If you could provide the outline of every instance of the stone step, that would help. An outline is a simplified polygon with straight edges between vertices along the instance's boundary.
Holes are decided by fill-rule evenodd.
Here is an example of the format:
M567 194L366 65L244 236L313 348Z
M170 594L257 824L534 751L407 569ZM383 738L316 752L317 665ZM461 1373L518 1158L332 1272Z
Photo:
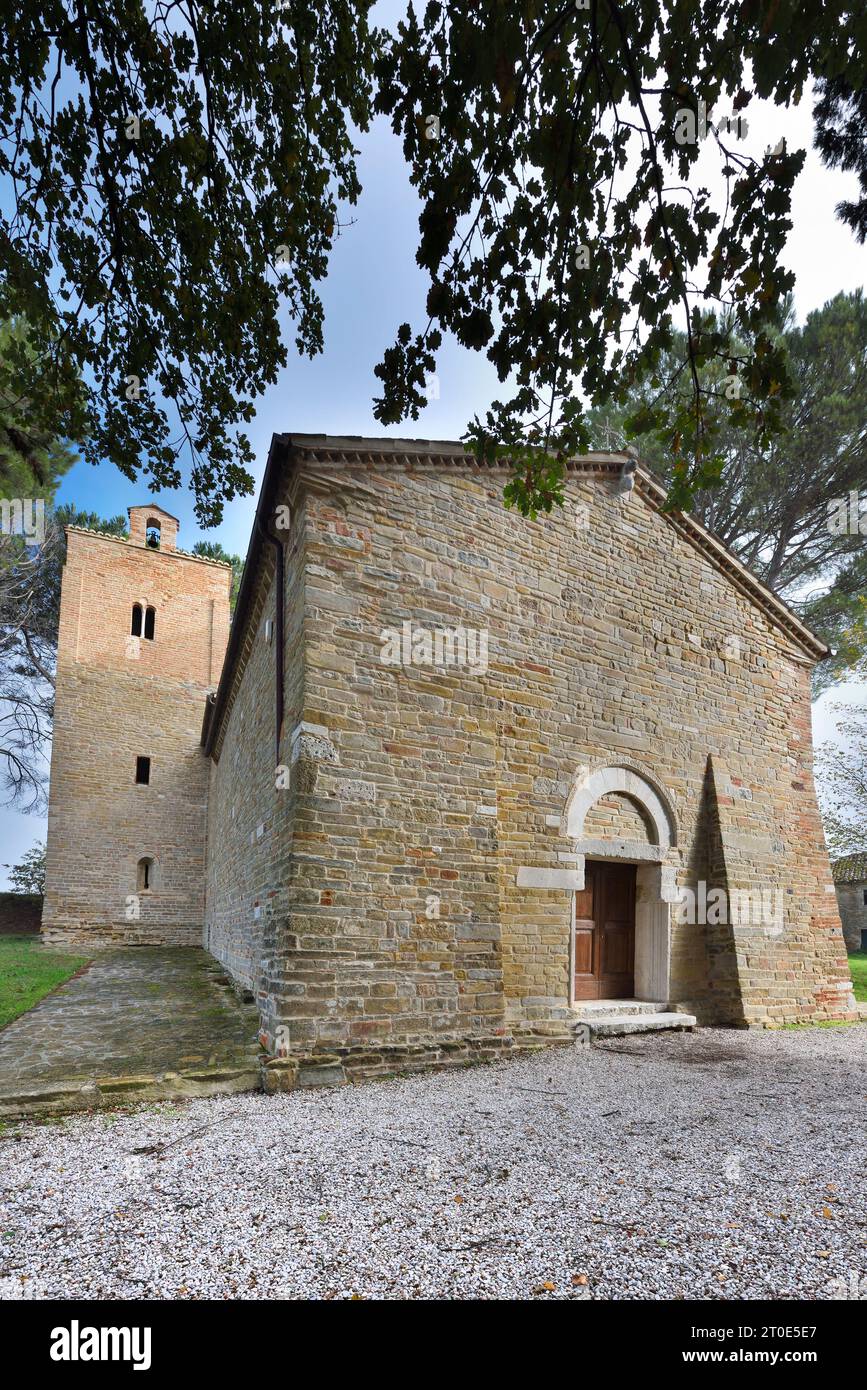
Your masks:
M662 1001L642 1001L631 999L597 1000L577 1001L573 1010L573 1017L577 1013L582 1021L589 1021L594 1018L647 1014L655 1014L666 1012L666 1004Z
M576 1027L583 1025L589 1028L594 1041L600 1038L671 1029L693 1029L697 1022L696 1017L685 1013L667 1012L651 1012L653 1013L614 1014L606 1016L579 1017Z

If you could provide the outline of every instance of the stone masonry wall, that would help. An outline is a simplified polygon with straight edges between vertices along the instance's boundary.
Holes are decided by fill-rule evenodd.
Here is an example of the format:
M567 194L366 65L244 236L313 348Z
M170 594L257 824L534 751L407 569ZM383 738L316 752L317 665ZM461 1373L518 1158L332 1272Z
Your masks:
M740 980L751 1023L850 1015L849 985L811 776L809 662L748 598L638 494L623 503L612 478L582 479L572 486L567 512L522 525L500 511L492 489L473 525L477 544L491 557L497 604L491 631L493 690L513 717L502 720L498 817L501 853L501 914L507 993L527 1007L561 1003L569 997L568 893L516 887L516 871L523 863L555 869L569 865L572 846L557 825L578 767L621 763L638 768L669 795L678 821L679 884L689 885L707 874L707 849L701 823L707 756L721 756L731 775L722 793L738 803L734 843L742 855L729 887L782 890L787 924L782 938L731 938L729 950L744 957ZM737 992L713 989L708 969L708 927L672 921L670 1003L697 1013L700 1020L743 1021L743 1003Z
M300 556L304 517L297 514L285 536L286 609L285 614L285 706L279 758L275 747L275 638L267 639L266 624L275 620L273 552L266 546L256 579L256 591L235 676L229 710L217 743L210 776L206 902L206 944L240 984L256 996L264 1019L270 1018L277 938L283 951L293 939L289 909L295 797L291 784L278 787L278 768L289 765L291 733L300 719L303 679L303 567Z
M584 833L589 838L607 837L613 839L626 839L640 843L652 843L649 833L647 817L639 806L626 795L613 793L600 798L589 811L585 820Z
M722 878L730 889L781 892L783 931L671 922L671 1000L706 1020L756 1024L852 1016L849 979L812 782L808 658L747 596L639 493L622 503L612 477L570 474L567 509L532 523L503 510L503 472L419 461L300 465L293 479L296 559L286 568L297 641L280 760L291 764L291 787L274 801L267 758L248 776L249 722L260 701L270 708L268 664L251 657L239 685L211 785L209 856L226 853L229 801L245 798L236 856L253 854L234 933L212 924L228 910L230 870L209 914L212 943L224 932L221 958L262 994L263 1036L271 1050L295 1052L440 1045L470 1038L494 1042L522 1018L558 1017L570 1003L571 894L564 889L518 887L518 870L527 866L560 872L575 865L575 847L564 835L563 810L580 768L615 765L633 767L666 792L676 815L679 884ZM401 633L408 622L424 656L424 633L460 627L488 635L487 660L454 665L383 662L384 633ZM637 837L642 818L616 799L588 814L587 834ZM268 862L244 838L271 814L284 816ZM257 944L248 901L273 893L269 948ZM250 789L233 788L230 770L235 753ZM209 903L220 872L209 863Z
M230 573L228 566L70 528L62 590L55 727L52 754L43 935L50 943L95 946L114 943L201 944L204 912L204 838L208 767L199 743L205 694L217 684L227 638ZM132 605L137 602L157 609L154 640L130 636ZM150 891L138 893L137 865L143 857L153 859ZM150 784L136 784L136 757L151 758Z
M847 950L851 952L861 951L862 932L867 931L867 903L865 903L865 892L867 892L867 881L857 883L838 883L836 887L836 896Z
M673 800L679 827L682 882L690 882L690 858L705 862L699 827L707 756L721 755L729 771L720 795L736 805L727 849L742 854L729 887L781 889L787 925L781 937L744 933L730 948L743 959L739 978L750 1022L845 1014L849 984L811 777L809 662L763 613L638 495L623 504L612 479L575 477L566 509L536 522L522 520L502 508L502 476L471 468L425 467L378 468L388 519L342 472L330 507L366 544L332 567L332 585L356 621L351 627L320 600L314 612L316 646L346 663L344 684L317 701L315 681L307 681L308 716L331 729L341 756L345 734L339 719L374 723L383 733L347 750L356 777L404 780L407 763L418 770L405 807L410 824L418 793L423 792L425 821L447 828L462 822L476 850L453 865L441 910L459 916L495 861L499 868L499 903L487 920L498 922L506 996L560 1006L569 1001L570 894L516 886L521 865L558 869L569 866L572 846L549 821L561 815L579 766L629 761L645 769ZM482 677L467 670L385 669L379 661L379 632L407 621L427 629L460 624L489 632L489 669ZM710 998L705 927L672 924L672 1002L739 1022L742 1002L735 996ZM492 755L496 759L495 815L487 783ZM460 740L463 730L472 729L477 755L470 758ZM327 512L319 524L320 537L339 524Z
M305 992L288 993L276 1005L289 1049L439 1046L468 1039L493 1046L504 1031L496 872L496 736L479 677L381 663L381 632L414 611L435 623L462 620L450 593L448 556L431 552L396 488L386 487L387 498L356 493L350 481L347 490L307 495L306 536L304 724L311 732L301 740L293 775L297 789L295 832L297 843L294 928L302 961L317 952ZM423 595L410 611L408 596Z
M230 712L221 733L209 799L208 944L239 981L258 994L263 1023L263 1040L276 1054L322 1052L337 1048L361 1062L371 1045L410 1051L428 1038L447 1045L468 1036L491 1039L502 1023L502 994L496 956L496 885L489 812L493 803L494 741L471 726L461 739L458 714L446 714L446 690L422 692L428 719L477 770L472 805L465 789L446 826L430 821L431 790L411 751L399 745L403 715L416 705L396 672L384 673L378 693L363 676L356 694L351 681L357 654L343 655L318 637L334 624L361 639L365 660L371 648L357 617L358 598L341 592L341 573L351 573L369 550L365 535L346 525L329 500L301 494L293 499L293 523L286 552L287 692L280 764L291 769L288 787L275 790L273 740L273 655L261 641L264 619L274 615L270 568L263 565ZM481 838L489 858L487 882L470 890L462 910L435 902L459 875L458 863L476 861ZM365 587L398 589L384 574L367 578ZM448 771L449 798L466 775L455 768Z

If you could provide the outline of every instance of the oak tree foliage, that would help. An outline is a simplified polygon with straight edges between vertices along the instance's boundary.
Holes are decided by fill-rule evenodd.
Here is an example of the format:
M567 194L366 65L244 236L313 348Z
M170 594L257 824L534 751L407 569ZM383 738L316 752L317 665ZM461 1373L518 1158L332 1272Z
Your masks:
M469 432L481 456L511 459L515 471L506 498L530 515L562 501L563 460L589 443L582 395L594 404L623 402L635 382L657 371L679 328L687 348L679 368L688 389L650 403L629 425L634 435L663 426L672 463L669 506L688 507L696 490L716 484L724 464L718 438L727 420L752 428L760 447L774 438L792 381L783 346L770 327L794 279L780 259L791 223L791 192L805 153L785 141L787 108L805 99L815 78L857 94L863 92L867 16L862 5L838 0L578 0L432 0L418 13L412 6L379 61L377 104L397 130L422 204L418 261L430 278L426 324L403 324L377 370L383 385L376 412L385 424L419 414L444 330L467 347L485 351L510 391ZM779 106L779 139L758 158L746 155L737 123L757 97ZM697 178L696 162L708 146L715 154L722 192L714 194ZM726 397L704 370L715 363L743 385L737 400ZM839 110L823 109L826 134L839 122Z
M364 130L369 120L374 49L363 0L83 0L0 0L0 298L0 318L28 325L0 361L0 405L26 397L31 429L74 442L90 462L112 459L129 479L145 474L153 491L180 485L182 463L189 470L200 523L217 524L225 500L252 490L250 445L243 431L259 396L288 361L281 317L291 320L298 351L311 354L322 348L322 306L318 292L337 227L338 203L353 203L359 192L352 127Z
M852 0L433 0L384 33L369 24L370 0L48 0L0 0L0 318L28 326L0 361L0 407L25 400L33 434L71 442L92 462L111 458L130 479L144 473L154 489L175 487L188 468L202 525L217 523L226 500L252 489L247 425L259 397L287 362L286 321L300 353L316 353L323 344L322 281L342 213L360 195L354 141L378 109L401 136L409 174L422 201L417 258L430 280L427 323L401 326L379 365L378 419L389 425L418 415L445 331L492 360L506 389L503 400L468 428L476 448L514 464L506 500L532 514L562 497L562 458L588 444L585 404L619 403L684 333L686 393L654 403L630 428L664 427L673 464L670 505L683 506L722 474L719 434L729 417L753 429L760 445L774 438L791 382L785 351L770 325L793 279L780 260L790 223L791 190L805 153L785 142L787 109L818 94L817 131L829 163L864 172L857 131L864 100L865 11ZM745 153L737 124L758 96L778 105L780 140L757 159ZM709 385L703 370L714 363L739 377L744 389L734 404ZM697 159L712 149L725 192L711 192L697 176ZM863 227L863 202L842 213L858 233Z

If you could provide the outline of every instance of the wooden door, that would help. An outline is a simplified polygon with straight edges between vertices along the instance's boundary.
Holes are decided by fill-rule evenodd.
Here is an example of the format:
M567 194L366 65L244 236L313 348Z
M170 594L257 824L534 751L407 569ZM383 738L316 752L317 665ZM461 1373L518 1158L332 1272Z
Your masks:
M574 1000L632 998L634 993L635 865L588 861L585 870L585 889L575 894L575 951Z

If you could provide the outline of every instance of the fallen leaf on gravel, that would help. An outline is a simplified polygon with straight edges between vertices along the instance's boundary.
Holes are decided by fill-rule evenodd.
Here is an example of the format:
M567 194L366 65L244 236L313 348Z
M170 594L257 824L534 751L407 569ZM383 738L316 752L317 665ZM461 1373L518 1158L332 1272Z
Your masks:
M533 1288L533 1294L537 1294L554 1291L556 1290L556 1286L552 1281L547 1281L542 1284Z
M454 1202L460 1204L464 1202L465 1198L460 1194L456 1194L454 1197Z
M588 1278L584 1273L579 1275L573 1275L571 1281L574 1286L584 1286L588 1284Z
M828 1206L824 1206L822 1212L823 1216L828 1219L833 1219L834 1215L833 1210Z

